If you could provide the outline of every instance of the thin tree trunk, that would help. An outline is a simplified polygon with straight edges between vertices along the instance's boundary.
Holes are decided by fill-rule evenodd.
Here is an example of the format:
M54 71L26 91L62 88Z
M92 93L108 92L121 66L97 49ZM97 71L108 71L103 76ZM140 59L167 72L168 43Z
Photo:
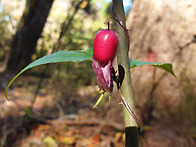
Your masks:
M9 58L7 64L7 70L12 71L19 71L31 62L31 57L34 52L35 52L37 41L39 38L41 34L51 7L53 2L53 0L27 0L25 9L23 13L23 16L18 27L18 30L15 35L13 39L12 46Z

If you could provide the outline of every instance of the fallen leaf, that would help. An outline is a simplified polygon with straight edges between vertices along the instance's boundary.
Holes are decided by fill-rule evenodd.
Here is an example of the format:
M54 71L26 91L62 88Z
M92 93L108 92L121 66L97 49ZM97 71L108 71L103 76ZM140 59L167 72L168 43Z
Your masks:
M58 147L58 145L54 139L50 136L46 136L43 140L43 141L47 147Z
M100 135L99 134L95 134L92 138L92 141L96 143L100 142L101 138L100 140Z
M74 145L76 141L76 138L74 137L66 137L65 135L63 139L62 137L60 141L59 139L60 142L66 145Z
M115 135L115 140L114 138L115 142L121 141L120 140L122 137L122 133L121 132L117 132Z

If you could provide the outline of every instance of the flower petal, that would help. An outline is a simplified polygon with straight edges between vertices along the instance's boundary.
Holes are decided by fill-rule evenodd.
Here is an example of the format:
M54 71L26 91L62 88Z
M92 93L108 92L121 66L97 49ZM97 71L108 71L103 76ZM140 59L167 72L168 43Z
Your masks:
M112 62L110 61L103 67L101 67L97 60L93 58L92 66L94 71L97 83L100 89L101 89L106 92L110 92L110 94L113 90L113 82L111 76Z

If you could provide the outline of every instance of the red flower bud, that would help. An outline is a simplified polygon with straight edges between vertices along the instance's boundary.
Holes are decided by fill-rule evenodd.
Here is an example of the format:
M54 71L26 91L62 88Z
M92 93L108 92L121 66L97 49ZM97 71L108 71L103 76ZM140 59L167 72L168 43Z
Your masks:
M93 47L93 55L95 59L99 62L101 66L105 66L110 60L111 62L113 61L115 57L117 52L118 44L119 41L117 33L115 31L107 29L103 29L98 32L95 37Z

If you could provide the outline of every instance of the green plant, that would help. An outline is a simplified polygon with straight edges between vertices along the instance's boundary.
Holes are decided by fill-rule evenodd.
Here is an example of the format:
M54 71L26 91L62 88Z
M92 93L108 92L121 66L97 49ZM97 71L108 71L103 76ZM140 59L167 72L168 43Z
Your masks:
M146 65L154 66L164 70L175 76L175 75L172 68L172 64L168 63L153 62L139 61L131 59L128 58L128 50L129 42L127 39L127 34L126 30L125 23L124 13L122 5L122 1L117 0L113 0L113 9L115 14L118 14L114 16L120 25L116 24L116 29L119 36L119 48L117 58L119 66L119 76L114 76L113 79L117 84L118 89L121 89L120 93L122 98L123 104L125 105L124 109L124 113L126 130L126 138L132 138L126 140L126 146L138 146L137 125L136 121L135 123L136 118L134 117L134 113L132 115L133 117L130 116L130 112L134 112L135 111L134 104L132 88L131 80L130 75L130 68L133 68L141 66ZM10 86L14 80L24 72L27 70L37 66L50 63L65 62L81 62L86 60L88 61L92 61L93 55L93 49L94 48L90 47L89 48L85 50L73 51L59 51L47 56L45 56L33 62L27 66L21 71L11 80L6 89L5 93L7 100L8 98L7 94ZM95 105L95 106L100 102L103 97L103 94L102 94ZM127 108L131 110L127 111ZM110 89L109 92L111 92Z

